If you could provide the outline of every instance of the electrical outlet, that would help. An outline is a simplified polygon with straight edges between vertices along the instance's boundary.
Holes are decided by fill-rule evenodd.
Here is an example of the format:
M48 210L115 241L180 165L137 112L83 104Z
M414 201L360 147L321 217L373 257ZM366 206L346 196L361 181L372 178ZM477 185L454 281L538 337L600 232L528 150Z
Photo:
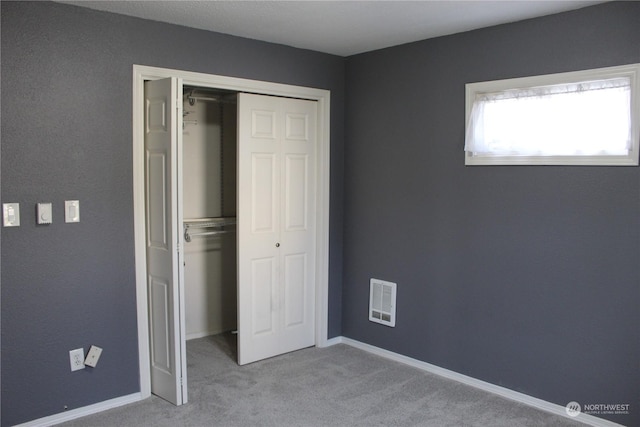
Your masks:
M69 351L71 371L75 371L79 370L84 369L84 352L83 348L73 350Z
M84 360L84 364L91 367L95 367L102 352L102 348L95 346L92 345L88 353L85 362Z

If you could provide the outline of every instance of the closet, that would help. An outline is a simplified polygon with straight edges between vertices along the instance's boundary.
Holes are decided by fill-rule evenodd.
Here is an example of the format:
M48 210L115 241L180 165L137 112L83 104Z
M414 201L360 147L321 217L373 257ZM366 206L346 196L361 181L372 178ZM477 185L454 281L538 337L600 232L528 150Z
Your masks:
M184 257L185 331L187 340L237 330L236 198L237 118L237 97L235 93L185 86L183 95L182 146L183 183L182 190Z
M314 99L328 100L328 94L322 91L269 84L269 92L275 91L282 96L246 93L247 86L261 88L264 83L233 79L200 79L189 85L179 76L144 80L144 91L136 90L140 98L133 99L145 116L134 115L134 128L139 129L143 144L133 138L140 159L144 159L143 171L137 161L138 190L136 224L144 226L144 239L136 232L136 248L145 250L144 287L137 287L147 304L138 311L148 322L148 328L140 328L141 350L149 359L141 358L141 366L148 362L150 391L176 405L187 403L186 340L238 330L237 361L241 365L314 345L319 332L324 337L325 320L316 324L318 313L326 319L326 261L328 210L327 163L319 160L319 151L328 160L328 116ZM318 127L320 117L324 125L320 134ZM309 99L297 98L305 93Z

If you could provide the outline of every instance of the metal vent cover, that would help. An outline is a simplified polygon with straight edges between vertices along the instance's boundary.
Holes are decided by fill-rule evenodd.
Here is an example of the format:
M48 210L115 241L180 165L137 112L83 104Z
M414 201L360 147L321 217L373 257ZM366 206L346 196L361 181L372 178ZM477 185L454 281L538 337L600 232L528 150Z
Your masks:
M392 327L395 327L396 317L396 294L397 284L395 283L372 278L370 281L370 293L369 316L370 321Z

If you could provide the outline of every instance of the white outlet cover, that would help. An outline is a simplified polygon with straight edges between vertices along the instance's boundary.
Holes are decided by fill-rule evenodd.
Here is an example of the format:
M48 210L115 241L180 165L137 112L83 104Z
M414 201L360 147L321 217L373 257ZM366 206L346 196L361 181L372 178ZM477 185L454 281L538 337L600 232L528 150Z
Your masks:
M99 359L102 352L102 348L95 346L92 345L90 349L84 362L84 364L91 367L95 367L97 364Z
M83 348L79 348L74 350L69 351L71 371L75 371L80 370L85 368L84 363L84 352Z

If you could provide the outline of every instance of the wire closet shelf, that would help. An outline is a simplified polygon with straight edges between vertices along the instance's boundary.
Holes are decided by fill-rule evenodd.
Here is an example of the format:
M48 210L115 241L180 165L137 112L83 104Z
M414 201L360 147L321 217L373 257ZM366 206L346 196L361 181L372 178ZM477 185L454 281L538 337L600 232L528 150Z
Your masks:
M193 237L201 237L225 234L235 232L236 221L236 217L214 217L211 218L185 219L183 223L184 229L184 240L187 242L191 242Z

